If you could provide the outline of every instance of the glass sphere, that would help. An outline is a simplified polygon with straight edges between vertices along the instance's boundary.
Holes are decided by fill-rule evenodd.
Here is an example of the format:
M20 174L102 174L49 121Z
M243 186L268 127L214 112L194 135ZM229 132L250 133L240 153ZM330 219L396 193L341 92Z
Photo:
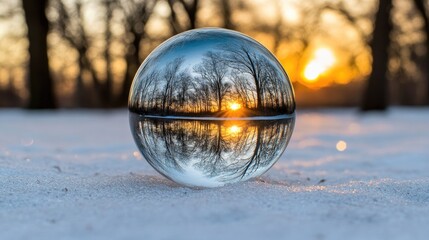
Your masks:
M251 38L235 31L215 28L207 28L188 31L177 35L164 42L151 53L141 65L133 81L129 98L130 122L133 137L144 158L160 173L175 182L189 186L206 187L215 187L246 180L259 176L268 170L278 159L286 148L293 132L295 117L295 103L292 85L281 65L267 49Z

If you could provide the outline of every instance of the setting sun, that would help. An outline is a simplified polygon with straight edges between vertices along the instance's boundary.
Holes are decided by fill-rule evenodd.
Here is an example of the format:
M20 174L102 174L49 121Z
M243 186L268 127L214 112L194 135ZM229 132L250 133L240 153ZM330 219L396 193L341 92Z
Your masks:
M324 48L320 48L316 50L314 54L314 58L307 64L303 72L303 76L304 76L307 82L314 82L318 79L320 75L327 71L330 67L332 67L335 62L335 57L333 53L330 49Z
M241 108L241 104L234 102L229 105L229 109L235 111Z

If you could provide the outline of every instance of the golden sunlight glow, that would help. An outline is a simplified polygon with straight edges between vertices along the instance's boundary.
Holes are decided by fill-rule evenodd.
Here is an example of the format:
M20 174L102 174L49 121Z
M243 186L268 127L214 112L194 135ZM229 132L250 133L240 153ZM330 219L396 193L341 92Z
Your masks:
M297 9L292 6L288 6L284 8L283 13L284 18L289 22L293 23L297 23L300 19L301 16L300 15Z
M330 67L332 67L335 62L335 57L333 53L330 49L324 48L320 48L316 50L314 54L314 58L307 64L304 70L303 74L308 83L309 82L314 82L318 79L320 75L327 71Z
M241 104L234 102L230 104L229 107L230 110L235 111L241 108Z
M228 132L231 134L236 134L240 132L241 132L241 128L235 125L233 125L228 128Z
M336 147L337 151L340 151L341 152L346 150L347 148L347 143L345 141L341 140L337 142Z

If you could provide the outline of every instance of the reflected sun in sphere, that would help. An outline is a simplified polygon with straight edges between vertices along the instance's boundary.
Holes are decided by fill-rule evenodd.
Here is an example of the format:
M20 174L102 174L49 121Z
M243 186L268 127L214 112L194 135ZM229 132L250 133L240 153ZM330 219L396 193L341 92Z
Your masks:
M232 134L236 134L241 132L241 128L240 127L236 125L233 125L228 128L228 132Z

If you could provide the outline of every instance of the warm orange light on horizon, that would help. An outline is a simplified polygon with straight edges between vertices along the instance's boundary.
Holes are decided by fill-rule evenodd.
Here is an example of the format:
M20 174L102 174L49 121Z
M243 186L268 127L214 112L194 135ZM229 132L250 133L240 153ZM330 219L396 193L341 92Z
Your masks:
M229 107L230 110L235 111L241 108L241 104L234 102L230 104Z
M314 58L308 63L304 69L303 73L304 79L305 77L306 82L311 83L316 82L319 77L330 68L334 65L335 61L335 57L331 49L325 48L320 48L316 50L314 54Z

